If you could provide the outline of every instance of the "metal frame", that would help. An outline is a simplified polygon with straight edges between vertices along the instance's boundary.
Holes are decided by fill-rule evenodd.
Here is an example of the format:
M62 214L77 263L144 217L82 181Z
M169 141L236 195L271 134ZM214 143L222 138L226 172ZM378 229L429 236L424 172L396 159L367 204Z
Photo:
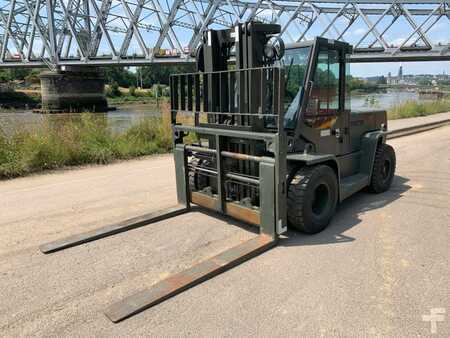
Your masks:
M253 162L259 165L260 177L254 181L260 188L260 212L253 216L259 220L250 222L260 226L261 233L275 238L286 231L286 184L285 179L287 171L286 166L287 134L284 128L284 114L283 99L284 95L283 70L275 67L258 68L186 74L171 75L171 105L173 130L176 147L174 152L175 164L177 171L177 180L178 202L189 206L191 202L248 222L249 211L227 202L223 188L223 182L232 175L224 172L221 166L224 157ZM256 108L243 114L239 112L237 116L247 116L250 127L246 128L242 126L240 121L236 120L234 125L227 125L215 122L220 120L217 116L225 115L233 117L233 110L234 100L229 100L225 106L220 102L221 111L209 111L210 101L206 95L201 96L194 88L200 88L200 75L207 79L211 79L215 75L225 77L229 82L227 87L231 88L237 79L242 76L250 78L250 74L256 71L263 73L270 71L274 74L274 85L273 114L262 114L262 108L263 102L250 102L246 104ZM199 192L192 194L189 190L187 167L188 157L191 152L205 152L214 156L217 167L213 174L217 176L217 196L209 196ZM256 156L222 150L222 144L227 142L227 139L235 139L264 142L274 157ZM214 149L185 145L182 138L189 133L194 133L213 140L215 145ZM177 114L193 112L195 125L191 126L177 124ZM271 129L254 122L265 117L276 117L276 127ZM198 115L203 114L215 117L206 123L200 123ZM236 174L232 174L233 179L244 182L248 181L247 177ZM190 78L194 79L194 84L186 91L186 86ZM243 111L239 103L243 100L238 100L238 111ZM265 98L267 94L261 93L260 97ZM236 208L241 208L240 212L236 212Z
M236 23L255 19L268 23L280 23L281 35L286 42L299 42L311 38L310 34L346 41L356 32L356 22L365 26L351 59L356 62L439 60L450 60L449 46L432 40L428 32L439 23L450 23L450 0L399 0L394 2L383 0L337 0L297 1L243 0L238 1L220 0L209 1L199 0L0 0L0 67L48 67L53 68L72 65L143 65L149 63L186 63L194 61L192 56L203 34L208 27L230 28ZM408 22L409 30L398 43L389 38L401 22ZM161 58L157 56L162 48L176 49L178 55Z

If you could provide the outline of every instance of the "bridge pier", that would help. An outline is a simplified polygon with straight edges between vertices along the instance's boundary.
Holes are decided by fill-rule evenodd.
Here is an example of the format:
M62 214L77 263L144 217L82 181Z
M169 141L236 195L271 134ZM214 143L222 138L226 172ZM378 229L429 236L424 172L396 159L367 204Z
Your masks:
M78 112L90 111L88 112L106 112L108 109L107 101L105 95L105 81L100 69L93 67L80 67L70 66L56 71L49 71L45 72L40 75L41 85L42 107L38 112L45 113Z

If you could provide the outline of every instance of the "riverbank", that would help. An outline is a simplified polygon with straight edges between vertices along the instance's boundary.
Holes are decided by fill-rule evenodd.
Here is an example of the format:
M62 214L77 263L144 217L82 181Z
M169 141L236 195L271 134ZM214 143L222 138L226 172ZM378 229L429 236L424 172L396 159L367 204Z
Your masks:
M39 106L41 102L41 98L39 93L35 93L34 91L2 91L0 94L0 109L6 110L13 109L31 109L35 108Z
M121 160L125 160L155 154L169 153L172 149L172 135L169 114L165 113L160 117L149 117L139 120L129 128L119 133L114 133L107 125L104 118L94 114L85 113L77 118L69 117L55 121L47 120L42 122L39 126L28 129L20 129L11 135L7 136L0 131L0 179L7 179L43 171L90 164L106 164ZM437 114L413 118L399 119L389 122L389 129L393 130L450 118L450 113Z
M160 85L156 85L151 88L145 89L132 87L128 88L119 87L115 84L111 85L106 85L106 95L108 102L109 106L115 106L136 104L140 105L145 104L150 104L159 107L159 105L169 102L169 89L165 86Z
M110 130L102 117L86 113L79 118L69 118L52 122L48 120L42 121L38 127L19 129L9 136L0 132L0 178L11 178L51 169L88 164L105 164L113 161L134 158L139 156L170 152L172 147L170 120L167 116L142 119L125 131L120 133L115 133Z
M140 105L146 104L158 107L163 104L165 104L169 101L167 88L162 86L154 89L135 89L134 87L128 88L121 88L111 89L111 86L106 86L106 95L109 107L135 104ZM41 103L41 97L40 88L36 87L36 88L8 90L0 91L0 110L23 109L25 110L40 107ZM160 94L156 95L156 90L158 90Z
M388 111L388 119L392 120L399 119L418 117L422 116L426 116L440 113L450 111L450 100L446 99L446 100L433 101L429 102L427 101L423 101L419 102L414 100L410 100L400 105L395 106Z
M158 107L162 104L169 102L169 98L165 97L159 98L157 99L153 97L143 96L139 96L123 95L125 96L111 97L107 98L108 104L111 107L115 106L130 105L134 104L136 105L140 105L144 104L153 106Z

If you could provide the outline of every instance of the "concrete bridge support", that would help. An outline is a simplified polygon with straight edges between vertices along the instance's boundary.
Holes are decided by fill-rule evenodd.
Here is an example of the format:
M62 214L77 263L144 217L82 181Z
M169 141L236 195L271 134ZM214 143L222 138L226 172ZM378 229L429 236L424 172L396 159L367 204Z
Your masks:
M42 73L40 77L41 81L42 107L40 112L45 113L78 112L82 112L86 111L93 112L104 112L108 110L107 101L105 95L105 83L104 78L100 70L94 67L76 67L70 66L57 71L50 71Z

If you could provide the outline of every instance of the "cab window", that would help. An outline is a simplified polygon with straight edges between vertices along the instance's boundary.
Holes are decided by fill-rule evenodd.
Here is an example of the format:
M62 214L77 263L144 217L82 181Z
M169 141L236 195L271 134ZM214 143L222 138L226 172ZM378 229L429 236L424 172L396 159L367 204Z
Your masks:
M303 97L304 89L303 87L309 61L311 47L303 47L291 49L288 49L285 54L282 61L285 69L286 82L284 99L285 119L285 128L294 129L296 125L298 109Z
M316 68L314 73L313 86L308 99L308 103L304 115L307 124L313 124L317 118L330 117L337 116L339 109L339 102L340 92L339 80L340 70L339 55L336 50L321 49L319 52Z

